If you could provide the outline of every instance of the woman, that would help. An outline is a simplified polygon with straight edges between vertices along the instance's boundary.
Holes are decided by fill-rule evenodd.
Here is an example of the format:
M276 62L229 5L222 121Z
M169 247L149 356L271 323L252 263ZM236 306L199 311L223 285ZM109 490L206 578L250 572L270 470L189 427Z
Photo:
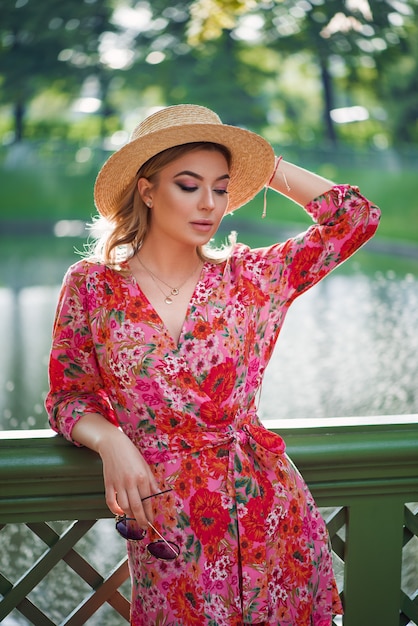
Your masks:
M131 624L138 626L162 624L181 626L261 624L286 626L331 625L332 614L342 612L334 581L326 527L304 482L286 454L283 439L263 428L257 416L256 396L290 302L334 269L372 236L377 227L380 212L351 186L339 186L274 156L271 146L255 133L222 124L214 112L196 105L177 105L157 112L138 125L129 143L109 158L98 175L95 187L96 207L111 228L98 244L94 255L71 266L64 280L56 317L50 365L50 389L46 403L52 427L77 445L86 445L102 458L107 506L118 517L117 528L127 538L132 582ZM220 252L207 247L225 214L245 204L266 185L304 205L315 223L307 232L286 242L257 250L235 242Z

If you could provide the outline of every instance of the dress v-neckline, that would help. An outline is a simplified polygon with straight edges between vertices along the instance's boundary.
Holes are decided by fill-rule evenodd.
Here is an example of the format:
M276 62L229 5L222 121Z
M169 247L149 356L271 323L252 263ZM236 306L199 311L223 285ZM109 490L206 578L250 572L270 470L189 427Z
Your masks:
M192 294L188 302L185 314L181 325L179 334L177 340L170 331L166 323L158 311L143 290L134 275L129 265L129 261L125 261L121 266L123 274L130 279L130 282L139 290L142 297L158 318L163 328L166 335L174 346L176 351L180 349L187 322L190 316L191 308L195 298L198 286L202 282L204 274L206 271L207 262L203 263L199 276L194 286Z

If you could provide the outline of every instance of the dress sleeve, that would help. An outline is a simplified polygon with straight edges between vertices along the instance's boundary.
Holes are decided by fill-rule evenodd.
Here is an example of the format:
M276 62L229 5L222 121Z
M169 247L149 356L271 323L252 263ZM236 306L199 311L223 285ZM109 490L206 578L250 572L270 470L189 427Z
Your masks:
M305 208L315 222L307 231L277 246L273 246L269 251L270 262L274 263L280 275L275 282L282 296L286 293L288 302L311 287L348 258L373 236L378 226L381 211L362 195L357 187L346 185L337 185L309 203Z
M71 434L73 427L81 417L87 413L99 413L116 425L116 419L103 385L90 326L88 309L89 295L87 284L87 262L74 264L68 271L64 279L59 298L53 329L53 334L49 365L49 389L45 402L50 424L53 430L60 433L69 440L73 442Z

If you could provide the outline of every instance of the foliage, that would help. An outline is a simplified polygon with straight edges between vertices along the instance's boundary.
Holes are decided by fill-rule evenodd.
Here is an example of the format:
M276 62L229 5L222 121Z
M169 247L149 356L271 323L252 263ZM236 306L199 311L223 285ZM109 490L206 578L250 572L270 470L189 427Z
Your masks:
M238 16L245 14L258 6L256 0L196 0L191 4L190 15L190 20L188 26L188 41L194 46L207 41L218 39L222 34L224 30L230 30L236 25Z
M88 137L104 137L121 127L132 127L131 118L135 114L135 121L153 107L187 101L214 107L224 121L250 127L282 145L297 140L303 143L322 141L325 136L332 143L340 140L362 145L375 143L379 145L416 141L418 134L417 68L418 62L417 0L234 0L132 0L81 0L76 3L66 0L0 0L0 102L13 109L15 138L53 136L57 138L80 137L85 128ZM369 115L368 119L341 124L334 122L333 109L360 105ZM97 110L90 114L74 112L74 101L82 96L97 98ZM0 112L0 127L7 131L11 128L4 107Z
M35 0L0 0L1 31L0 48L0 74L2 82L1 100L13 104L15 113L17 140L21 139L23 131L23 118L26 106L38 93L46 88L51 89L51 85L58 91L77 94L84 78L93 71L100 74L101 70L98 51L99 39L104 29L111 29L110 20L112 9L108 2L99 2L95 0L86 0L76 3L59 0L49 0L40 3Z
M384 0L378 3L370 3L366 0L330 0L326 2L318 1L271 0L267 2L239 2L216 0L197 0L192 7L189 34L190 41L201 43L219 36L226 23L229 29L238 28L242 13L263 16L264 24L259 32L269 49L276 49L285 55L294 55L300 51L309 52L316 61L322 83L323 103L323 122L327 137L332 143L336 143L337 135L331 116L331 110L339 105L335 87L337 81L346 101L343 106L355 104L354 94L366 104L370 102L370 97L364 97L364 92L373 93L376 89L377 77L384 73L386 63L391 64L403 56L401 43L408 45L416 40L416 21L417 5L416 0L409 2L396 2ZM408 108L408 122L417 122L416 100L413 77L415 73L406 86L407 96L413 100ZM366 137L373 136L382 121L371 119L366 128ZM407 142L413 138L409 132L410 124L405 123L402 127L401 137ZM361 85L362 95L357 89ZM401 113L399 120L405 119ZM402 109L398 101L398 110Z
M391 51L387 50L378 58L375 85L376 92L385 105L387 117L387 123L396 142L406 142L418 144L418 20L408 24L408 37L403 40L401 48L394 58L390 55Z

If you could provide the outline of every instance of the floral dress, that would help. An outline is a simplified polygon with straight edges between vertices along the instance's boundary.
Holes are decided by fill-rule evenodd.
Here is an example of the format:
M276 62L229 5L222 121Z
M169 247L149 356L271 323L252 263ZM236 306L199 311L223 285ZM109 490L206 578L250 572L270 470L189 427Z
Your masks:
M71 267L64 280L56 317L50 363L50 389L46 402L52 427L71 440L72 427L83 414L97 411L124 430L148 461L162 489L172 490L153 499L157 527L164 537L180 546L180 556L174 561L159 561L149 554L145 545L155 537L128 544L132 586L131 623L135 626L236 626L249 623L279 626L331 626L332 614L342 612L334 580L327 531L307 486L287 455L282 437L266 430L257 417L256 400L262 378L291 301L331 271L373 235L377 227L380 212L351 186L336 186L306 206L315 223L306 232L283 243L255 250L237 243L226 261L220 264L206 262L190 302L179 341L175 343L124 263L118 270L84 259Z

